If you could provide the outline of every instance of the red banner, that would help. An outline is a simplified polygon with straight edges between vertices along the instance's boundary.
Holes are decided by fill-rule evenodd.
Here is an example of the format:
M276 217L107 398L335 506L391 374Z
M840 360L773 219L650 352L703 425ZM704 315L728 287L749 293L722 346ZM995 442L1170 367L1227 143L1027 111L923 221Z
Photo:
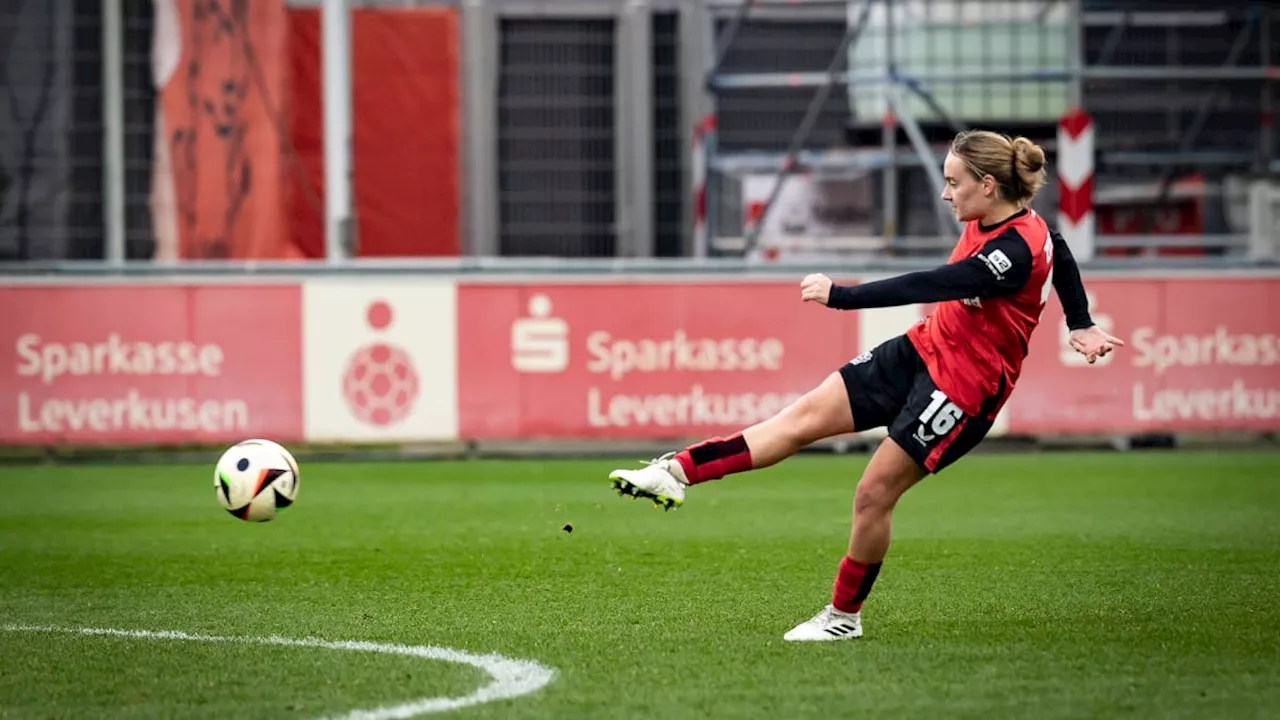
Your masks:
M281 150L284 146L282 115L288 87L287 30L285 0L226 3L208 3L191 0L157 0L152 56L157 94L155 144L151 203L157 259L293 259L302 257L286 223L284 190L287 171Z
M0 306L11 310L0 316L0 341L5 349L0 364L0 444L111 444L134 445L223 442L263 435L285 442L301 439L303 432L300 292L298 286L232 285L196 286L140 285L132 286L41 286L0 288Z
M1069 348L1061 309L1057 302L1046 308L1022 376L1007 408L1010 434L1081 433L1130 433L1229 429L1280 430L1280 314L1280 283L1272 279L1089 280L1093 317L1100 326L1125 340L1128 345L1091 367Z
M450 7L376 8L351 9L352 148L358 256L458 256L460 199L458 183L459 128L458 11ZM323 195L323 85L320 10L294 7L288 13L292 89L289 112L292 138L305 174L292 176L289 191L295 238L314 257L324 256Z
M458 290L458 385L460 437L467 439L564 437L668 438L706 435L734 430L771 416L858 353L858 315L800 303L795 282L703 284L461 285Z

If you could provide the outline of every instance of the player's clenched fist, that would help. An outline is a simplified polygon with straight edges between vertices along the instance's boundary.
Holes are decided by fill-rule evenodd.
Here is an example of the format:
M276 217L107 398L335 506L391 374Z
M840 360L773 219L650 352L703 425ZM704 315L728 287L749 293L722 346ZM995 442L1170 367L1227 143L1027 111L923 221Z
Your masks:
M810 274L803 278L801 285L802 301L809 302L817 302L827 306L831 288L833 284L832 280L823 274Z

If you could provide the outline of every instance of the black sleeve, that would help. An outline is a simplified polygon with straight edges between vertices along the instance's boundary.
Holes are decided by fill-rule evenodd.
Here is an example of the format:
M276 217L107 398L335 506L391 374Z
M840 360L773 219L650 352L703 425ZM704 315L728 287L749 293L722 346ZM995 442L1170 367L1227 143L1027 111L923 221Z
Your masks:
M987 298L1010 294L1020 289L1030 277L1033 261L1028 244L1011 228L990 241L973 257L930 270L911 273L893 278L852 286L832 285L827 305L842 310L885 307L971 298Z
M1063 307L1068 328L1073 330L1091 327L1094 323L1091 318L1088 309L1088 301L1077 265L1064 238L1056 231L1051 233L1054 254L1053 263L1053 286Z

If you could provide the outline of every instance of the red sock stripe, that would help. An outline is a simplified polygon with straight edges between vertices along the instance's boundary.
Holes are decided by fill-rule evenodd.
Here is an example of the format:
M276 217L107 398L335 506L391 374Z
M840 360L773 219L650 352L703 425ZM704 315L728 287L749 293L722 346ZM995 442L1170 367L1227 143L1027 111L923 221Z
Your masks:
M866 598L869 594L880 569L881 563L861 563L845 555L840 564L833 588L832 605L838 610L848 613L859 612Z
M686 478L691 485L721 478L726 475L749 470L753 468L750 451L741 433L726 438L716 437L687 448L675 456L685 472Z

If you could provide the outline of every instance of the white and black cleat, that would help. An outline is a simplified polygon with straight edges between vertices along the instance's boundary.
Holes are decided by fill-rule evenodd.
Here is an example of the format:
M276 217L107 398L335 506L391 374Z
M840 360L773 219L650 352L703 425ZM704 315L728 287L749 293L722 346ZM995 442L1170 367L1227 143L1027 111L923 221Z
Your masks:
M683 505L686 486L683 470L678 461L674 459L674 453L670 453L650 461L645 467L637 469L616 469L609 474L613 487L618 494L625 497L650 499L655 508L661 508L667 511L677 509Z
M858 638L862 636L860 613L845 613L829 605L812 618L800 624L784 635L785 641L832 641Z

